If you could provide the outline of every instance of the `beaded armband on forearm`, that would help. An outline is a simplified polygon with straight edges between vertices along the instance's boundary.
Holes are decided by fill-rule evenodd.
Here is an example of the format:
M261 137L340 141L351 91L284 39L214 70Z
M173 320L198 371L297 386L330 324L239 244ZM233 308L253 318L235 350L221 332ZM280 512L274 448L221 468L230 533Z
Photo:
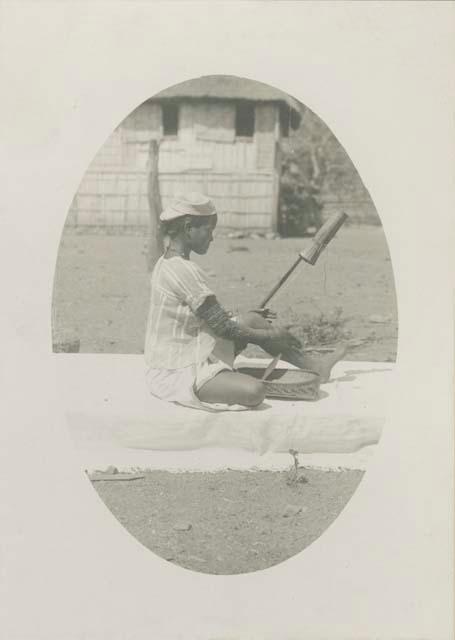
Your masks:
M196 315L205 321L215 335L224 338L234 341L242 341L258 343L276 336L276 330L244 328L229 315L218 302L215 296L209 296L197 310Z

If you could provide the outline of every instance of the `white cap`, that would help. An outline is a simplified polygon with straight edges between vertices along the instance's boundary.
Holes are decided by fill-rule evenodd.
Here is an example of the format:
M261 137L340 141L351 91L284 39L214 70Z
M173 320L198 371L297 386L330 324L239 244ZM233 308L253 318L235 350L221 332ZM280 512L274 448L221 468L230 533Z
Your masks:
M202 216L214 215L217 213L214 204L207 196L197 192L192 192L185 195L178 196L169 203L169 204L160 215L160 221L168 221L185 215Z

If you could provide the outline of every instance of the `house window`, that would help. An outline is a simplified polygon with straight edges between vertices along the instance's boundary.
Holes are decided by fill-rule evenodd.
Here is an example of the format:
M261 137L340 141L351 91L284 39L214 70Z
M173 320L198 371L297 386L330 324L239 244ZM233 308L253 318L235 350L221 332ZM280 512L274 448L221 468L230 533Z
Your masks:
M177 104L171 103L162 106L162 113L163 135L169 137L178 135L179 115L179 109Z
M252 102L241 102L236 105L235 126L236 137L253 137L255 129L255 104Z

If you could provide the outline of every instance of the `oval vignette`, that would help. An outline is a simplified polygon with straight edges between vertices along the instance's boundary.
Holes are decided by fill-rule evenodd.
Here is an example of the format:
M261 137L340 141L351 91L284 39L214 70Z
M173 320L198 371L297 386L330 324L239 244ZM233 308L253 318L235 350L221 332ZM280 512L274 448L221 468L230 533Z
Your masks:
M57 356L58 383L72 437L83 467L104 504L135 538L158 556L182 567L210 574L240 574L267 568L296 555L317 539L338 516L360 483L386 420L388 384L396 357L398 326L393 270L380 218L367 190L345 150L323 121L303 104L274 87L234 76L204 76L170 87L143 102L119 124L88 166L67 216L58 252L52 306L53 350ZM153 397L146 385L144 350L150 302L150 272L163 249L157 217L177 196L194 192L209 195L219 213L213 241L207 254L191 255L224 308L236 314L254 310L301 253L314 244L315 233L329 218L343 211L350 217L313 265L300 264L270 303L280 322L290 326L312 358L328 358L338 344L349 344L349 352L334 366L330 383L321 385L317 401L269 398L257 410L209 412L175 405ZM249 365L266 368L272 357L251 343L239 356L251 359Z

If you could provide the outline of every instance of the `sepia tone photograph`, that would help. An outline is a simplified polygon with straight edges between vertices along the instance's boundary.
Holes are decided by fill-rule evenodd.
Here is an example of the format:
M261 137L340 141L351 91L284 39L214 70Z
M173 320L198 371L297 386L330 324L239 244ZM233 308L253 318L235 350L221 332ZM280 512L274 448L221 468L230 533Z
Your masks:
M107 3L9 2L2 2L2 198L3 322L0 520L0 635L12 640L159 638L165 640L430 639L453 637L453 297L451 293L453 193L453 24L450 3L418 2Z
M122 121L92 160L74 197L62 235L55 275L52 312L53 350L61 355L61 384L70 431L85 472L107 508L138 541L165 560L195 571L216 574L247 573L272 566L305 549L334 521L358 487L382 433L397 346L397 316L393 271L380 217L359 174L333 132L310 109L280 89L245 78L219 75L194 78L166 89L141 104Z

